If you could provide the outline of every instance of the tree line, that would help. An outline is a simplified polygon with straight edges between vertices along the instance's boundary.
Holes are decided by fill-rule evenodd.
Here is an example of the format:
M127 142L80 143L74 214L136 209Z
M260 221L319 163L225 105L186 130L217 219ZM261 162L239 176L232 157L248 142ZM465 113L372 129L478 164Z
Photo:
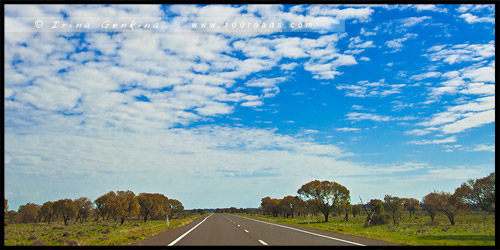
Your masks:
M323 214L326 223L331 215L343 215L343 221L349 221L349 213L354 217L364 212L366 216L365 226L384 224L391 220L396 225L403 215L404 211L408 212L409 216L415 215L415 211L424 210L430 217L433 223L436 214L444 214L449 220L452 226L456 223L455 219L462 211L473 210L480 210L490 212L495 212L495 174L494 172L483 178L470 179L457 188L454 193L434 191L424 196L421 202L414 198L402 198L395 196L385 195L383 200L377 199L371 199L366 203L359 197L361 204L351 205L350 191L344 186L335 182L315 180L305 184L299 189L296 196L289 195L280 199L268 197L261 198L261 208L262 214L276 217L281 216L285 218L310 214L315 216L319 213Z
M72 220L83 223L92 217L97 221L101 218L108 221L119 221L121 225L128 219L137 217L145 222L149 219L154 220L164 219L168 216L172 218L181 214L184 210L182 203L175 199L168 199L165 195L157 193L141 193L138 195L128 189L127 191L111 191L99 197L93 203L89 198L83 197L76 199L62 199L55 201L48 201L40 205L28 202L28 203L19 207L18 211L8 211L8 200L4 198L4 216L9 223L26 223L45 222L49 223L62 220L66 226Z

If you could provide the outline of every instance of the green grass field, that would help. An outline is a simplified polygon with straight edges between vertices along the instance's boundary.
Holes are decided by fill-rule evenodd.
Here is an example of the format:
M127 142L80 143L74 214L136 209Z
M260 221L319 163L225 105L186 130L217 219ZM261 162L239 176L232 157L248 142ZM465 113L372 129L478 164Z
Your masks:
M65 246L69 245L96 246L110 246L129 245L136 241L142 240L160 233L167 229L167 221L149 220L145 223L141 220L135 220L127 221L121 226L119 222L105 221L92 221L81 224L75 223L65 226L62 222L58 222L49 224L45 223L17 224L12 224L4 227L4 244L7 246L31 246L35 241L40 240L51 246ZM202 215L194 215L189 217L181 219L173 219L169 221L169 228L174 228L184 225L201 216Z
M455 225L451 226L448 219L442 215L436 216L432 225L430 217L421 212L417 212L411 219L406 212L399 224L394 226L391 219L390 224L366 227L364 225L366 215L353 217L349 216L349 222L342 222L343 217L330 217L328 223L323 222L324 216L310 217L310 227L340 233L359 236L392 242L404 245L417 246L495 246L495 215L481 212L471 212L470 214L457 216ZM307 217L292 218L283 218L279 217L275 218L268 216L259 215L239 214L245 216L264 219L270 221L292 224L303 226L307 226Z

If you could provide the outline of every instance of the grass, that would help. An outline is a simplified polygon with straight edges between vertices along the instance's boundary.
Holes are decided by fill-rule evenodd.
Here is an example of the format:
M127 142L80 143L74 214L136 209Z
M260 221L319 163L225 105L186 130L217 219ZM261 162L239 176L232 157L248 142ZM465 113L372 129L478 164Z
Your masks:
M4 245L9 246L31 246L36 240L41 240L46 244L52 246L64 246L76 244L84 246L110 246L129 245L137 241L143 240L167 230L167 223L163 220L148 220L145 224L143 220L131 220L126 222L121 226L119 222L107 221L94 221L84 222L83 224L75 223L65 226L62 222L52 223L50 225L46 223L12 224L4 227ZM189 217L180 219L170 219L168 228L173 228L182 226L201 216L202 215L194 215Z
M402 219L397 226L393 224L391 219L390 224L366 227L364 225L366 215L353 217L349 216L349 222L342 221L342 216L329 218L329 222L325 223L323 216L311 217L309 227L340 233L382 240L403 245L416 246L495 246L495 214L489 214L481 212L472 212L466 215L461 215L457 216L455 225L453 227L445 216L436 216L432 224L430 217L423 212L417 213L415 216L409 217L408 213L404 214ZM259 218L270 221L304 226L308 227L307 217L285 218L265 216L252 214L239 214L248 217Z

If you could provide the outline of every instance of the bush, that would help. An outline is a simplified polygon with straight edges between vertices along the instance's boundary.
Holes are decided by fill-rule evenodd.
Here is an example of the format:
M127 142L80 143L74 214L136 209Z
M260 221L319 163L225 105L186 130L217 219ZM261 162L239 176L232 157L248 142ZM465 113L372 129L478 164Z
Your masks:
M34 240L38 239L38 236L35 234L31 235L28 239L29 240Z
M79 246L81 245L77 242L79 241L74 240L70 240L66 243L70 246Z
M42 240L39 239L35 240L32 244L32 246L45 246L49 245Z
M65 228L66 227L59 225L54 226L52 229L57 229L61 230Z
M372 225L383 225L388 223L389 221L385 215L381 215L375 214L372 219Z

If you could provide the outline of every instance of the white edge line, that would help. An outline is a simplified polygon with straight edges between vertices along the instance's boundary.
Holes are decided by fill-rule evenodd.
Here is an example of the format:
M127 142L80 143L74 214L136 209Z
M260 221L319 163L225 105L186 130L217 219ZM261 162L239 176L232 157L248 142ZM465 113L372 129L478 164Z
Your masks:
M188 231L186 232L182 235L173 241L169 244L167 245L170 246L171 246L175 244L189 233L201 224L211 216L214 214L211 214L202 221Z
M261 244L265 245L269 245L267 243L261 240L258 240Z
M332 237L314 233L298 229L285 226L262 221L249 218L248 217L238 216L239 217L245 218L250 220L276 226L286 228L288 229L297 231L310 234L313 235L326 238L335 240L351 244L361 246L366 246L366 245L349 241ZM238 215L233 215L236 216Z

